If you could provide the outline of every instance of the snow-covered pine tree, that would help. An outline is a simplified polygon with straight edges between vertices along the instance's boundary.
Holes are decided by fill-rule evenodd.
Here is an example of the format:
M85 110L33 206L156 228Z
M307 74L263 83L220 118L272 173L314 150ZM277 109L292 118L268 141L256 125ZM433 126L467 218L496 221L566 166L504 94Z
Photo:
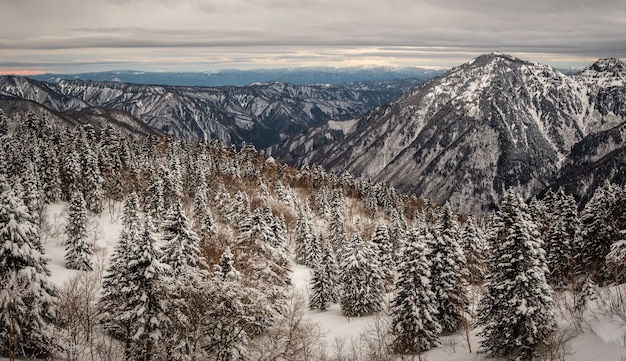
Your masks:
M484 353L494 357L505 357L522 361L532 360L536 355L536 347L545 342L555 328L555 308L551 289L546 281L547 269L545 255L536 225L531 220L525 204L518 194L508 190L505 196L497 221L497 235L491 247L488 259L488 273L486 285L486 292L479 305L478 314L478 324L485 328L478 334L482 337L481 344Z
M311 249L311 244L313 241L315 236L313 232L310 213L308 206L305 204L304 206L300 207L295 230L295 240L294 238L296 262L311 267L315 266L307 263L307 261L311 259L310 253Z
M432 263L431 270L432 280L431 285L439 303L438 310L438 319L444 331L453 332L462 327L464 320L464 314L468 303L467 296L467 286L466 281L467 277L466 260L459 242L459 232L458 223L449 205L445 203L441 217L435 226L433 234L434 240L430 246L432 252L430 258Z
M154 167L150 167L150 175L149 182L145 191L145 202L144 209L148 216L156 222L161 221L165 213L164 186L160 174L165 171L157 171ZM156 168L160 170L160 167Z
M572 196L566 196L561 188L558 193L558 202L554 214L553 221L546 233L547 241L550 245L550 251L547 256L547 264L550 271L548 279L553 285L558 287L563 286L569 282L573 282L574 268L574 257L573 246L580 243L580 234L581 228L580 221L578 217L577 204Z
M12 359L21 354L26 357L34 357L51 356L51 352L55 347L53 336L53 320L58 291L49 279L48 260L42 252L39 236L39 229L32 215L19 196L13 191L4 177L0 174L0 354L7 354Z
M122 223L122 229L120 233L119 241L112 254L103 280L101 297L98 303L99 313L99 321L105 331L122 343L124 351L124 359L132 358L133 332L132 306L129 302L135 295L128 265L130 261L131 250L134 245L139 244L142 236L142 225L139 216L139 202L136 194L132 193L125 199Z
M142 360L146 361L156 359L159 353L164 353L168 340L163 338L171 322L168 313L168 307L171 302L169 289L171 281L167 275L170 273L167 265L160 262L161 252L157 246L156 242L149 219L144 226L137 243L129 245L128 264L129 283L133 291L126 300L130 317L132 340L132 360Z
M78 191L73 194L69 208L65 232L67 236L65 260L67 268L84 271L91 271L93 268L93 245L88 235L87 226L88 219L86 205L81 192Z
M437 303L431 286L430 261L427 256L430 252L427 248L428 239L431 235L426 228L422 227L409 231L401 249L398 270L398 278L395 284L396 295L391 304L392 332L394 336L391 346L394 352L403 354L410 353L420 353L436 346L440 343L439 338L442 328L438 321L437 312Z
M206 268L206 263L200 256L199 244L200 240L198 236L193 230L189 221L183 211L180 203L177 202L170 210L165 217L160 227L163 233L163 241L164 241L162 262L169 266L175 274L185 272L190 267L202 267Z
M287 297L287 287L290 283L288 259L283 251L272 247L274 234L262 210L258 207L241 225L241 231L237 237L234 251L241 256L243 271L248 276L250 284L260 290L265 295L273 310L279 313L283 311Z
M82 150L81 158L82 162L81 168L82 170L82 177L84 197L88 210L97 214L101 213L103 209L104 195L104 191L103 186L104 182L98 164L98 157L90 145L85 139L85 146Z
M333 275L328 273L328 265L318 262L313 271L313 276L311 282L311 295L309 301L309 309L317 309L323 311L327 310L334 299L334 285L332 279Z
M73 149L69 149L62 158L61 169L61 177L62 181L61 186L63 194L64 200L70 201L72 194L76 191L82 191L81 180L82 172L78 154Z
M467 272L467 282L474 285L480 285L484 282L484 278L486 274L485 254L486 248L486 241L485 236L476 224L473 217L468 217L461 231L460 239L466 260Z
M350 317L365 315L380 311L382 308L382 303L385 290L383 276L372 242L365 242L359 234L355 234L344 251L340 262L342 290L340 302L343 314Z
M596 189L592 197L586 205L581 214L582 234L580 241L575 247L575 257L577 262L582 265L580 268L583 274L591 274L596 282L604 282L613 278L605 265L606 256L609 254L612 243L617 240L618 234L613 226L614 222L611 219L611 210L615 203L616 195L618 188L607 181L601 187Z
M393 257L393 251L388 231L384 222L380 221L377 224L373 235L371 241L375 246L378 259L381 267L381 271L384 275L384 279L387 291L391 291L395 282L396 270L396 266Z

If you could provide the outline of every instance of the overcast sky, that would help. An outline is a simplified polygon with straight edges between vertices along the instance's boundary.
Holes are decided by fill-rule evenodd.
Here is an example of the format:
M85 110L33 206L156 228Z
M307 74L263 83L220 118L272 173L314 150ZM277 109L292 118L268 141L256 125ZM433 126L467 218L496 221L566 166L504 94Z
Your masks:
M148 71L206 71L229 68L236 69L317 66L391 65L448 68L465 62L483 53L499 51L558 67L589 65L600 57L626 58L626 0L311 0L307 1L293 0L0 0L0 73L35 72L60 72L64 73L128 69Z

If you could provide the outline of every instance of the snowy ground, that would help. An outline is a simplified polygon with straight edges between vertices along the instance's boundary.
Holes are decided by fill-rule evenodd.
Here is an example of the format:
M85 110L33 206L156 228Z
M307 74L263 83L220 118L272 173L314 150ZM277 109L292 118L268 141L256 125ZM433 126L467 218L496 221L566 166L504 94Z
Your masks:
M568 344L570 356L565 360L578 361L626 361L626 317L621 318L603 311L602 305L594 304L592 312L587 312L583 328ZM352 342L359 339L361 335L376 328L377 322L381 322L385 316L372 316L356 318L343 317L339 305L334 305L327 311L306 310L304 317L318 324L324 333L330 355L336 352L337 344L342 344L347 352ZM51 260L50 267L53 282L60 287L78 271L67 270L64 265L63 229L66 215L64 211L66 204L55 204L48 207L49 225L43 235L44 248ZM423 359L430 361L460 361L493 360L475 352L479 349L479 338L475 335L479 330L472 330L470 334L472 353L469 351L463 334L442 337L442 345L424 354ZM112 215L107 210L94 221L93 234L97 246L96 255L101 263L110 255L117 241L121 227L119 204ZM308 295L311 270L304 266L293 264L292 280L295 294Z

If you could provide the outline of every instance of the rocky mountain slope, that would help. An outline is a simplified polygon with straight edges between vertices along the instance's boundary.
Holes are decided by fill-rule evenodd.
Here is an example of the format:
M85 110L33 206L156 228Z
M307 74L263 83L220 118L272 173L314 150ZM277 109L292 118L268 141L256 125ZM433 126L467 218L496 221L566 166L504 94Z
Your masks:
M157 136L164 136L165 134L155 129L150 127L127 113L119 110L96 107L92 107L81 110L72 110L61 112L53 110L36 102L22 99L11 98L0 96L0 110L7 120L10 127L16 127L32 115L38 118L45 119L49 122L58 126L91 124L97 133L102 129L110 125L127 134L134 137Z
M239 144L243 141L252 142L258 148L264 148L330 119L348 119L356 117L376 106L386 103L417 84L420 80L404 80L380 82L350 86L319 84L298 86L285 83L257 83L242 87L181 87L73 80L61 80L57 83L49 83L21 77L1 76L0 81L0 95L34 101L56 111L81 111L92 107L113 109L124 112L150 126L174 137L186 139L199 139L218 138L227 144Z
M595 161L614 165L607 172L615 176L615 157L623 149L625 142L620 130L626 118L625 64L616 59L602 59L579 74L568 76L550 67L518 59L508 55L494 53L481 56L407 93L388 105L376 108L357 120L354 125L334 134L320 127L271 149L273 155L297 164L318 163L335 172L349 171L354 174L393 184L398 188L439 203L448 202L460 212L479 213L498 206L505 188L513 187L529 197L585 164L589 171L578 174L579 182L593 184ZM590 185L577 190L576 195L581 199L594 188Z

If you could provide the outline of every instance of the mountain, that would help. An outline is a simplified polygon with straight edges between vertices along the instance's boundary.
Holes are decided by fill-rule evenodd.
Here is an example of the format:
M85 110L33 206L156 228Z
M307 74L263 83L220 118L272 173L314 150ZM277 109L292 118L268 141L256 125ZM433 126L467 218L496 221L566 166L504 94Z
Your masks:
M529 197L550 186L584 162L596 162L624 146L623 138L614 135L626 119L625 74L624 65L619 59L603 59L578 74L566 75L550 67L498 53L484 55L453 69L404 95L387 105L374 109L355 121L353 126L333 133L320 127L271 148L272 155L296 164L317 163L335 172L349 171L353 174L392 184L399 189L439 203L449 202L457 210L464 213L480 213L497 207L505 189L512 187ZM587 187L575 195L582 200L593 187ZM590 167L584 178L593 177L594 168ZM328 142L320 142L319 138L328 138Z
M32 114L39 118L45 119L52 124L61 126L91 124L97 132L109 125L110 125L129 135L137 137L143 137L151 135L158 136L164 136L164 133L152 128L125 112L113 109L95 107L87 108L83 110L71 110L62 112L56 111L33 101L8 97L0 96L0 109L8 121L11 127L16 127L17 124L24 122L26 118Z
M48 83L22 77L2 76L0 80L0 95L34 101L56 111L63 112L71 110L80 111L93 107L112 109L124 112L151 127L177 138L190 139L218 138L227 144L239 144L243 141L252 143L258 148L264 148L330 119L349 119L354 118L374 107L385 103L418 84L419 80L409 79L393 81L385 81L349 86L324 84L298 85L277 82L267 83L254 83L244 87L179 87L76 80L61 80L57 83Z
M208 72L146 72L129 70L70 74L50 74L32 75L28 77L36 80L55 83L61 80L80 80L103 81L142 84L162 84L176 86L244 86L254 82L271 82L276 81L299 85L322 83L341 85L345 84L378 82L409 78L423 80L427 80L435 76L441 75L444 71L412 67L347 67L343 68L321 67L300 67L296 68L245 70L223 70Z

